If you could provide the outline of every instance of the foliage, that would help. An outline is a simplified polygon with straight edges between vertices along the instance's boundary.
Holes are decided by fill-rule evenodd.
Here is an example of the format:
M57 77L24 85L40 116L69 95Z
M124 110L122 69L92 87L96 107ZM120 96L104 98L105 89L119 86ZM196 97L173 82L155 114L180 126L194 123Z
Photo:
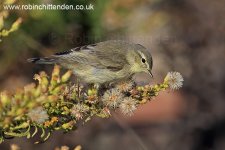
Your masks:
M3 10L1 11L0 12L0 43L1 41L1 37L5 37L9 35L12 32L16 31L19 27L22 22L22 18L18 18L11 26L9 29L4 29L4 20L8 17L9 13L9 11L7 10ZM3 0L3 5L6 4L4 5L9 5L14 4L16 0L5 0L4 2Z
M90 88L86 89L78 83L72 84L69 80L73 72L68 71L60 77L60 66L55 66L50 79L45 72L41 72L35 75L33 79L38 80L37 86L33 83L24 87L24 89L18 90L13 94L11 94L7 91L1 92L0 99L0 139L2 143L6 138L17 137L25 137L30 138L37 134L39 130L42 132L41 137L41 141L35 143L43 142L47 140L53 131L60 130L67 132L76 129L79 121L85 123L93 117L107 118L111 116L110 111L118 108L126 115L132 115L137 106L146 103L159 94L159 92L168 88L175 82L180 82L179 86L182 86L182 81L171 80L171 75L167 75L163 83L155 85L136 86L135 84L129 83L121 83L112 88L110 88L101 96L99 96L99 91L94 88Z

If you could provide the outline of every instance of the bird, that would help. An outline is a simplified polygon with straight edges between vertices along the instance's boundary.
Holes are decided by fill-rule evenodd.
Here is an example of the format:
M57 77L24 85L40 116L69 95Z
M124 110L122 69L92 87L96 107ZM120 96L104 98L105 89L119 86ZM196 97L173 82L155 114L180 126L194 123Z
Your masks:
M48 57L38 58L31 58L26 61L31 62L37 64L57 64L67 69L72 70L73 74L77 76L81 80L88 84L100 85L107 84L116 83L127 80L131 79L134 74L142 72L148 73L152 78L153 76L151 72L153 66L153 62L151 54L149 50L142 45L134 43L121 40L110 40L88 45L87 45L70 49L70 50L57 53Z

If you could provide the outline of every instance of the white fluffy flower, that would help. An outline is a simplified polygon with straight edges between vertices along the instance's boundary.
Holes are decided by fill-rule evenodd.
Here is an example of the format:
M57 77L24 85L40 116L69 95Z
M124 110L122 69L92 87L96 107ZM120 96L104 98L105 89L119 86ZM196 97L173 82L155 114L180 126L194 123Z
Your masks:
M35 108L28 113L27 115L32 121L37 123L40 124L44 123L47 119L48 120L49 117L46 111L43 107L39 106L40 107Z
M82 119L84 114L86 114L88 110L88 108L84 105L79 103L75 105L71 108L71 114L75 117L76 117L77 120Z
M133 115L133 112L137 109L137 105L135 99L134 99L130 97L128 97L124 98L124 99L119 106L120 111L125 115L129 115L129 116Z
M102 98L103 103L104 105L109 107L110 108L114 108L118 107L118 106L122 100L123 100L124 96L117 88L112 88L114 89L107 90L104 94Z
M116 88L117 88L123 92L127 92L127 91L131 90L134 84L133 82L122 82L118 84L117 83Z
M184 80L182 76L179 72L169 72L165 78L165 82L167 82L169 86L172 90L177 90L183 86L183 82Z

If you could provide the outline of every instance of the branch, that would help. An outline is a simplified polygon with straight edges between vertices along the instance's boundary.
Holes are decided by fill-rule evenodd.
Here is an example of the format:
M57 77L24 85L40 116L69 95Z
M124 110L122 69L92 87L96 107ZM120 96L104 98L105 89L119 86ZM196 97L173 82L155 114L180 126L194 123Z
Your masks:
M13 137L25 137L30 138L34 136L39 132L41 132L40 140L35 143L45 142L48 139L53 131L60 130L67 132L77 129L77 123L81 122L85 123L94 117L107 118L111 116L110 111L118 109L125 115L132 115L139 105L142 105L150 101L159 94L159 92L169 89L175 90L180 88L182 86L183 78L178 72L172 72L168 73L163 82L159 84L154 85L136 86L133 82L129 83L123 82L112 88L108 88L103 94L102 96L98 96L98 90L94 88L87 89L77 83L73 85L70 79L73 72L68 71L60 77L60 66L55 66L50 79L44 71L35 75L33 78L39 82L36 84L32 83L19 90L12 94L6 91L0 93L0 142Z

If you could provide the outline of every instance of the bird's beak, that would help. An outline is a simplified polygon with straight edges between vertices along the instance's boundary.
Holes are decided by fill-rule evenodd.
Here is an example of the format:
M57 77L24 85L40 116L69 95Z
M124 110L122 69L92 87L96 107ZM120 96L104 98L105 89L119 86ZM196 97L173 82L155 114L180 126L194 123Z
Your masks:
M148 70L148 72L153 79L153 75L151 71L151 70Z

